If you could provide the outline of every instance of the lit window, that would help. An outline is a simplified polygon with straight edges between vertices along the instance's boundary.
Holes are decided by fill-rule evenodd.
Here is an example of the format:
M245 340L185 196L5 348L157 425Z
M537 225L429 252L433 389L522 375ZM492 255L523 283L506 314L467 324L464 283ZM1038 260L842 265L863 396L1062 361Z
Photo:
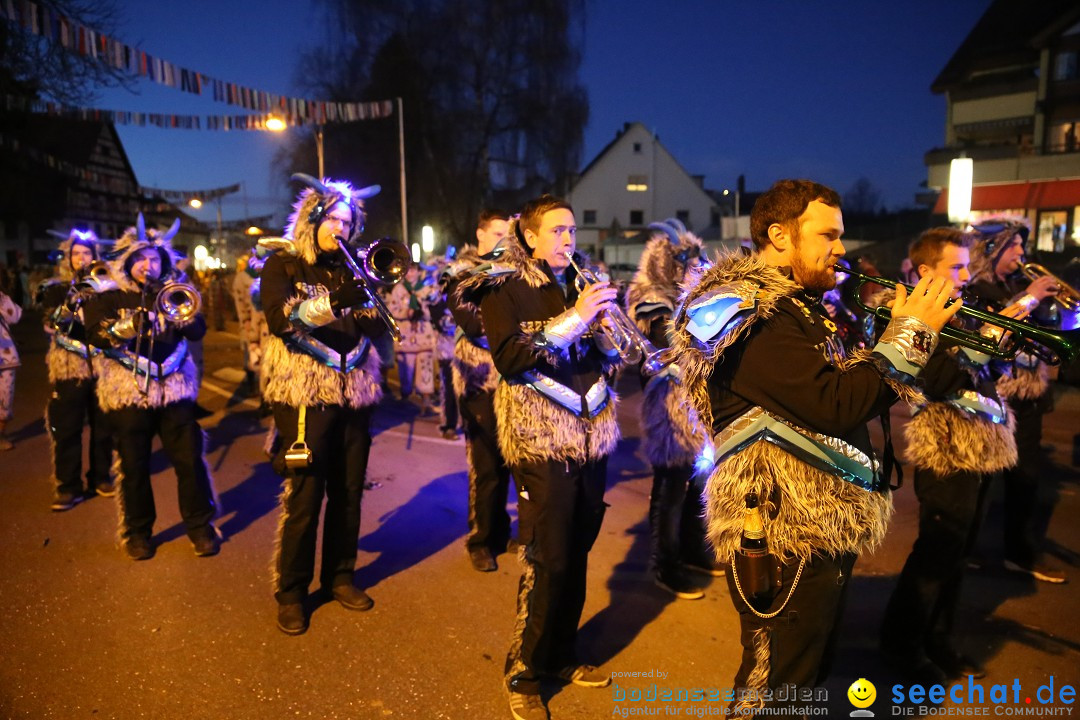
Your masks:
M626 187L629 192L643 192L648 190L648 175L630 175L628 178Z

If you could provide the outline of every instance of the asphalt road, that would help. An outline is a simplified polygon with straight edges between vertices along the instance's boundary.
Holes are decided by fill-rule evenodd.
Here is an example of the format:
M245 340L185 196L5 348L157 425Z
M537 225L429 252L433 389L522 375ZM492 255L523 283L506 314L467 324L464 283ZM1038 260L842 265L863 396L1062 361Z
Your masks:
M208 457L224 510L218 524L227 538L219 556L197 559L178 519L174 475L160 451L155 454L156 558L135 564L116 545L116 506L112 499L94 498L65 513L51 512L49 444L40 418L48 393L43 362L44 342L32 314L16 328L24 363L18 374L13 451L0 454L0 602L0 718L509 718L501 677L514 614L518 570L511 556L500 556L497 573L473 572L464 553L467 485L463 443L441 439L433 419L420 419L414 404L386 401L379 410L368 479L376 485L365 494L357 578L377 602L372 612L354 613L328 602L315 609L308 634L293 638L277 632L269 569L280 485L261 451L264 427L253 402L235 395L241 355L235 334L211 332L206 341L207 376L199 402L214 414L202 422L210 437ZM598 718L640 714L716 718L725 702L632 702L636 692L648 696L652 688L724 688L730 686L739 658L737 622L723 578L710 582L703 601L677 601L650 583L646 508L652 475L639 449L637 378L624 377L620 414L624 438L611 465L606 499L611 506L591 558L588 595L579 640L583 656L619 674L617 689L552 688L548 694L554 718ZM1016 700L989 710L1043 708L1035 691L1053 676L1055 692L1080 681L1080 585L1077 481L1080 477L1080 389L1059 387L1055 413L1046 418L1044 505L1051 562L1068 571L1073 581L1063 586L1037 585L999 569L1001 492L994 491L979 549L983 568L969 573L961 606L959 635L964 650L987 665L986 702L993 684L1021 687ZM848 686L861 676L875 683L879 697L871 708L879 718L919 709L890 707L894 679L876 656L876 633L884 605L915 534L915 503L910 487L897 493L897 511L884 549L858 563L832 677L815 714L849 715Z

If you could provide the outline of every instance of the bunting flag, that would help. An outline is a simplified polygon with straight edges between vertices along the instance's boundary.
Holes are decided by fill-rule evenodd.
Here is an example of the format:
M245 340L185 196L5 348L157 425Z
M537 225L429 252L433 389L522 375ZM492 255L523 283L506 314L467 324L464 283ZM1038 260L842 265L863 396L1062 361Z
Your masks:
M226 131L237 130L249 130L266 131L271 118L282 120L289 126L310 125L316 124L314 119L304 119L289 115L283 117L271 114L253 115L198 116L74 107L46 101L3 95L1 104L7 111L19 111L80 120L107 122L119 125L154 126L161 128L197 130L201 129ZM392 102L387 100L384 117L392 114ZM323 124L330 122L353 122L349 119L325 120Z
M239 191L240 183L224 187L204 190L170 190L143 186L139 186L139 192L148 196L155 196L170 201L180 201L185 202L193 197L205 202L210 200L214 200Z
M257 112L282 114L290 125L321 124L377 119L390 116L393 112L393 101L379 101L364 103L325 102L282 96L226 82L192 70L181 68L84 26L30 0L0 0L0 16L29 33L44 38L84 57L91 57L111 67L192 94L203 95L206 88L210 88L214 100ZM263 129L234 127L214 129Z

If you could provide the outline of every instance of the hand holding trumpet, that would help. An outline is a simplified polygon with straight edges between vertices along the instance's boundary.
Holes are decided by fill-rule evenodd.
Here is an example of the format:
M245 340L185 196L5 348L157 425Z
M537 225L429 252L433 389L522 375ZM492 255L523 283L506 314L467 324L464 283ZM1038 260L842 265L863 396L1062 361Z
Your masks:
M588 285L581 291L575 304L575 309L585 324L590 324L602 312L610 309L617 296L617 290L611 286L610 281L600 281Z
M950 280L943 278L934 278L928 275L921 279L910 291L902 283L895 286L896 295L895 300L889 303L893 317L911 316L921 321L938 333L960 310L963 305L962 300L954 298L954 285Z

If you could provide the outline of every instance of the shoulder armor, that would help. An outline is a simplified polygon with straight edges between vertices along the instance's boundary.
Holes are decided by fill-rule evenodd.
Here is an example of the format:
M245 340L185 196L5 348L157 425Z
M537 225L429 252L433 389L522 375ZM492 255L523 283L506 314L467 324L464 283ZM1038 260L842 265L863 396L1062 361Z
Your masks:
M706 293L689 305L686 310L687 321L686 330L702 343L712 343L720 340L754 319L758 303L757 298L758 286L751 282L745 281L722 286Z
M291 239L280 237L264 237L259 239L257 246L257 255L260 250L269 253L280 253L291 256L296 256L300 254L299 249Z

